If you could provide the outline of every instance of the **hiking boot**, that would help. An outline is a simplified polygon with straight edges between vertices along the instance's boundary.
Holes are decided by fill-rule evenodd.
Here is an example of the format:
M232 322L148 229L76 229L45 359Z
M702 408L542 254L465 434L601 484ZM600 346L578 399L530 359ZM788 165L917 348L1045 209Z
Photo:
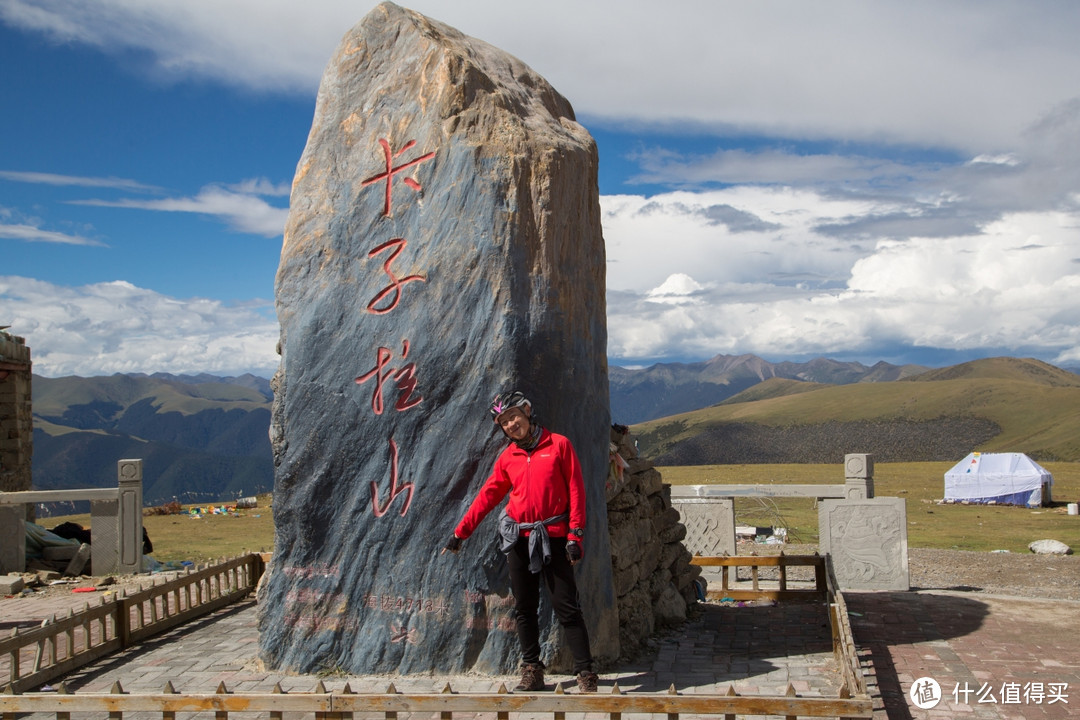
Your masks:
M520 684L516 686L515 690L525 692L540 691L545 689L544 676L544 665L537 663L524 663L522 666L522 676Z
M598 676L595 672L589 671L583 671L577 674L577 682L580 693L593 693L597 692Z

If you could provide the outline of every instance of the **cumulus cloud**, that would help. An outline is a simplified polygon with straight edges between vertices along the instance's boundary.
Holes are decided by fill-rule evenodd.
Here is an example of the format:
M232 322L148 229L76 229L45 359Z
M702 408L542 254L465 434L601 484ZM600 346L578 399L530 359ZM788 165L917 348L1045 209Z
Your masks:
M872 355L888 346L965 351L988 348L1032 352L1052 362L1068 364L1080 360L1080 311L1073 299L1080 293L1080 252L1075 239L1080 214L1028 213L1011 215L986 227L981 234L946 238L910 238L903 241L881 240L849 260L848 277L841 288L823 289L800 283L733 281L710 283L719 273L708 265L699 266L694 277L679 278L678 285L695 287L695 303L656 303L654 297L673 297L672 279L641 293L614 289L609 294L609 356L626 360L701 357L726 352L750 352L778 358L821 354ZM723 275L736 278L740 273L724 270Z
M644 292L657 287L672 275L683 273L719 286L728 283L754 283L762 280L781 285L803 284L816 287L838 287L846 280L851 264L867 250L863 244L821 234L814 229L820 223L851 216L860 216L890 207L885 201L826 197L809 190L744 186L694 193L682 191L646 197L634 195L603 196L600 201L608 261L608 285L611 289ZM733 229L729 224L713 222L708 208L727 207L726 213L756 218L756 222Z
M18 276L0 276L0 299L5 311L4 324L11 325L10 332L25 338L32 349L35 372L46 376L91 375L137 372L208 373L234 375L250 372L269 378L277 367L278 325L270 314L270 302L232 306L206 298L174 298L121 281L69 287Z
M72 201L72 204L157 211L192 213L220 218L233 230L273 237L282 235L289 208L274 207L261 198L259 194L281 195L280 186L274 186L265 180L255 180L228 187L213 185L205 187L194 197L181 198L104 200L98 199Z
M1080 310L1074 300L1080 268L1080 102L1074 80L1080 73L1074 30L1080 23L1080 3L1049 3L1036 12L1019 0L943 4L932 0L879 3L832 2L783 4L689 0L662 14L644 0L507 4L493 0L413 0L409 6L516 54L553 82L591 128L692 131L704 141L697 153L650 144L626 158L638 168L632 179L672 190L654 195L608 195L601 198L608 262L610 356L615 360L708 357L720 352L755 352L769 356L876 352L881 347L1024 349L1052 361L1080 363ZM372 7L338 0L306 6L285 0L193 0L181 3L134 3L124 0L0 0L0 22L149 64L161 78L209 78L251 90L311 94L340 36ZM86 204L213 216L239 231L279 237L288 211L265 200L288 195L288 186L256 179L206 187L192 197L97 199ZM131 181L3 171L4 180L146 191ZM0 224L2 237L51 242L85 241L81 234L51 233L33 221ZM173 302L193 310L210 301L179 301L136 288L129 291L147 298L142 317L171 317ZM101 302L125 288L96 285L48 291Z
M943 4L932 0L858 4L841 0L781 4L709 0L689 0L661 13L647 0L605 0L584 4L571 0L509 4L502 0L412 0L408 6L510 51L542 73L587 116L622 123L692 122L707 128L800 137L853 139L968 148L977 153L1007 152L1014 137L1038 115L1073 94L1080 66L1073 30L1080 25L1080 4L1052 2L1031 13L1030 3L1014 0ZM137 3L126 0L0 0L0 21L66 42L84 43L108 52L135 50L140 64L148 54L157 73L177 78L206 77L247 88L311 93L341 36L375 5L336 0L307 5L286 0L189 0L185 2Z

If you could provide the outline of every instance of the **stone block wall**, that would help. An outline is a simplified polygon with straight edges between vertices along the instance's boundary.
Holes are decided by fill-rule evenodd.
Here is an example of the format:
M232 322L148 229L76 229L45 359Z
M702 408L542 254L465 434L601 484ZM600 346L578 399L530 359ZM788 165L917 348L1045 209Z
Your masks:
M0 330L0 491L14 492L30 490L32 481L31 465L32 443L31 372L30 350L23 339Z
M633 437L617 426L612 431L612 468L606 484L606 493L613 578L617 602L621 651L624 656L633 656L658 628L685 621L689 606L698 599L694 581L702 573L700 568L690 564L692 556L683 543L687 531L671 502L670 485L666 485L652 463L638 458Z

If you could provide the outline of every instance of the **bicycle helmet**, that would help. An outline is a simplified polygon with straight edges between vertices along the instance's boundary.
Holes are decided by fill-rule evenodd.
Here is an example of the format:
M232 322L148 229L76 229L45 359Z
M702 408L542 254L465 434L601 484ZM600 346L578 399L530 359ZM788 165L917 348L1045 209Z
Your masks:
M532 404L521 392L515 391L497 394L492 401L489 408L493 421L497 422L499 415L514 407L522 407L526 406L531 408Z

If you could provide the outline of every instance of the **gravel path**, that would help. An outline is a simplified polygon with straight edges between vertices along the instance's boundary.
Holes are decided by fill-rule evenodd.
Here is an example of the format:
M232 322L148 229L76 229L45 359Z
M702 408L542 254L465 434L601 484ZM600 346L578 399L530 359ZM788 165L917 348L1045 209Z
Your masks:
M1080 601L1080 555L1060 556L1011 553L999 553L917 548L909 548L909 575L912 589L948 589L1032 598L1075 600Z

